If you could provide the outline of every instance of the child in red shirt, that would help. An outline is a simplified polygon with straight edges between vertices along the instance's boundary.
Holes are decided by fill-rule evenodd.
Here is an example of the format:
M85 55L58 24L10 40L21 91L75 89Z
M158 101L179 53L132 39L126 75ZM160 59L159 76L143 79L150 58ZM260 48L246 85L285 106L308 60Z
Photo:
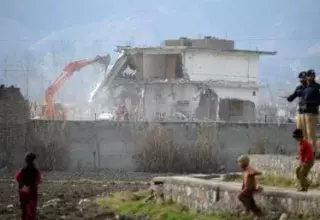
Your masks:
M308 175L310 171L314 164L314 154L313 149L311 145L308 141L304 139L303 135L303 131L300 129L295 129L293 133L293 138L298 142L299 146L299 155L298 159L300 160L300 163L296 170L296 175L300 185L299 191L308 191L309 186L310 184L307 178Z
M38 185L41 181L41 174L39 170L35 167L34 160L36 159L36 155L33 153L28 153L25 158L26 166L18 171L16 174L15 179L17 180L19 187L19 193L20 205L22 210L22 214L21 219L24 220L36 220L36 211L38 195L37 191Z

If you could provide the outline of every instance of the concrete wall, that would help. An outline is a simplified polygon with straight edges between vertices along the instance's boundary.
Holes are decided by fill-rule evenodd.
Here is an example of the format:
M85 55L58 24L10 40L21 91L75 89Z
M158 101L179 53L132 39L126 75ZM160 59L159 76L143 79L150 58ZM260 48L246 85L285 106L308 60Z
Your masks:
M189 176L174 176L172 177L157 177L153 179L153 188L160 199L163 195L164 200L174 202L185 206L191 210L189 211L211 214L215 211L226 212L230 212L238 215L244 208L238 199L238 195L241 188L241 183L223 182L218 179L212 178L206 180ZM267 215L265 219L279 219L280 215L284 213L291 216L284 219L319 219L320 211L317 204L320 202L320 194L318 190L311 193L297 192L293 189L288 189L264 186L264 191L260 194L255 194L255 199L258 205L264 210L265 210ZM301 216L307 215L306 218L295 218L300 215Z
M65 122L48 122L45 126L53 128L55 124L60 123L58 132L51 133L44 128L44 121L36 120L30 121L30 129L34 129L38 128L35 135L45 141L63 138L66 145L69 146L72 152L70 161L74 168L79 160L88 170L94 167L93 153L100 149L100 160L102 168L110 168L126 170L136 170L137 164L134 157L141 152L141 147L144 140L143 138L149 125L143 122L124 122L120 123L108 121L76 122L71 121ZM294 128L294 124L284 124L279 126L275 124L246 124L224 123L206 123L184 122L179 123L169 122L165 122L161 124L170 131L173 132L174 142L181 145L194 145L198 139L198 134L201 130L206 129L218 147L219 153L218 158L223 162L226 169L232 171L237 170L236 157L241 154L250 152L255 153L277 153L282 152L291 153L296 152L296 144L291 137L291 133Z
M237 81L244 82L253 81L258 83L259 75L259 55L255 55L243 53L224 52L212 50L190 50L185 53L185 57L184 64L188 74L190 78L190 80L195 81L223 80L228 81Z

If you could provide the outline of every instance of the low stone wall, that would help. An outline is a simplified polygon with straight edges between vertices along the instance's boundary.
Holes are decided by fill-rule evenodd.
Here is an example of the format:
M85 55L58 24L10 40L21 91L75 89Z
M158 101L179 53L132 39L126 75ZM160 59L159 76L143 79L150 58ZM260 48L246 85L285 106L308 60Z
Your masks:
M264 175L275 175L284 177L292 179L296 179L296 175L295 171L299 163L295 156L272 155L250 155L251 165L263 172ZM311 170L309 178L312 182L319 183L320 179L320 161L316 161L312 169Z
M185 206L194 211L206 213L211 213L215 211L228 212L234 212L243 208L239 202L237 197L241 187L240 183L223 182L218 178L208 180L187 176L175 176L171 177L157 177L153 179L154 187L158 186L162 192L165 200L176 202ZM306 213L313 218L320 215L320 209L317 207L320 202L320 191L311 191L306 193L293 191L293 190L274 187L264 187L264 191L262 193L255 196L257 204L269 212L284 213L292 215Z

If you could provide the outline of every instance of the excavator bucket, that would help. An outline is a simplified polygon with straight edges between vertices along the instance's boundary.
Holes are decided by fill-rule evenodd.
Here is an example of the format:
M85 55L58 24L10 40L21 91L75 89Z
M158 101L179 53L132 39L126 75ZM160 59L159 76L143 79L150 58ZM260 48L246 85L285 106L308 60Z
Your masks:
M105 56L96 56L95 61L96 62L102 65L105 71L107 71L107 69L110 63L111 59L110 54L109 54Z

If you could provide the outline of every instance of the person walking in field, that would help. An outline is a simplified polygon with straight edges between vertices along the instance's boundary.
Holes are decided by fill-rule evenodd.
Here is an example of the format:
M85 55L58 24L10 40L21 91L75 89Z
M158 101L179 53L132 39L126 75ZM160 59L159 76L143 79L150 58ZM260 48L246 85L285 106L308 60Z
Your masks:
M247 214L251 211L256 217L260 217L263 216L261 209L257 206L253 196L254 196L254 194L263 191L262 187L258 187L257 184L256 176L261 175L261 173L250 166L250 160L248 156L244 155L242 155L237 159L240 168L243 170L243 181L241 193L239 194L238 198L244 206Z
M300 129L295 129L293 132L293 138L298 142L299 148L299 155L298 157L299 161L299 165L296 170L296 176L299 182L300 187L297 191L308 191L310 184L307 178L308 175L310 171L314 164L314 156L313 149L311 145L308 141L304 139L302 130Z
M15 178L18 183L18 189L21 211L22 211L21 216L21 220L36 220L36 214L38 195L38 185L41 181L41 173L36 167L34 163L36 156L34 153L28 153L25 157L25 161L26 165L16 173Z

